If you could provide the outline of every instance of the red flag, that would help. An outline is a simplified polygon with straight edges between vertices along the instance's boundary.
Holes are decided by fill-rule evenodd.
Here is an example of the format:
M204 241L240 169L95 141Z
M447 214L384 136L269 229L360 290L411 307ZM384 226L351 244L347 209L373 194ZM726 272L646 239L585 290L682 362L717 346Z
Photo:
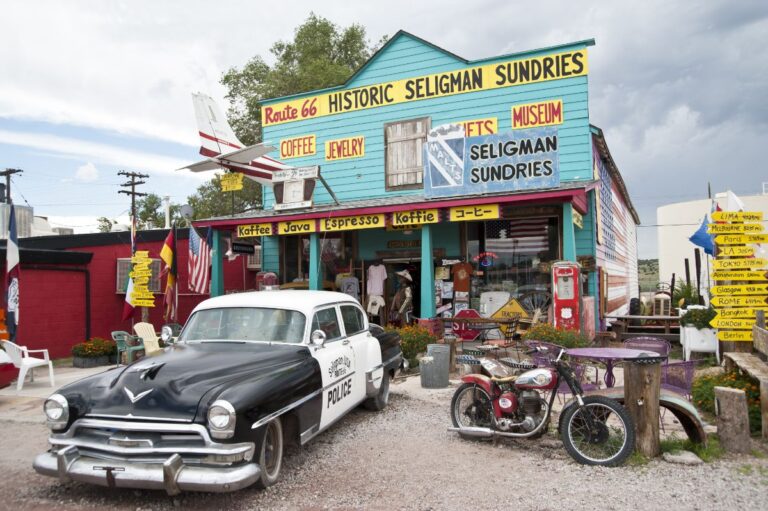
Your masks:
M165 320L176 320L177 314L177 260L176 249L175 224L166 238L160 254L161 259L166 263L162 273L167 274L167 279L164 297L164 305L165 309L164 316Z

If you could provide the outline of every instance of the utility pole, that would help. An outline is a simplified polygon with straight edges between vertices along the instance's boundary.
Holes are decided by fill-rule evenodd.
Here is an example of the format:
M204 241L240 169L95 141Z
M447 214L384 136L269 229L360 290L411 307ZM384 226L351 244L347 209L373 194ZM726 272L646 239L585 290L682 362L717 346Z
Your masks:
M12 204L11 191L11 176L14 174L21 173L24 171L21 169L6 168L4 171L0 171L0 176L5 176L6 186L6 192L7 196L6 201L7 204Z
M134 172L121 171L117 172L119 176L125 176L131 180L120 185L121 187L126 188L130 187L130 190L118 190L119 194L131 195L131 233L133 234L136 223L136 198L148 195L145 193L136 192L136 186L147 183L141 179L150 177L148 175ZM149 322L149 311L147 307L141 307L142 322ZM132 237L132 246L134 241Z

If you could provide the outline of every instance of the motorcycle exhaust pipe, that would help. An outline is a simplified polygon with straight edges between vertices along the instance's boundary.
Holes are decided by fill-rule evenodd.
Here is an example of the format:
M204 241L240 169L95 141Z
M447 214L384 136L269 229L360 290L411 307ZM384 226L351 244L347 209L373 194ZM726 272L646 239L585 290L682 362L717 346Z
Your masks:
M546 418L549 416L549 407L546 403L542 403L545 408L545 419L540 422L533 430L523 433L507 432L495 430L490 428L472 427L449 427L447 431L456 432L466 436L478 438L506 437L511 438L524 438L533 436L543 428L547 422Z
M449 427L447 431L457 432L463 435L471 437L480 438L492 438L494 435L494 431L489 428L473 427Z

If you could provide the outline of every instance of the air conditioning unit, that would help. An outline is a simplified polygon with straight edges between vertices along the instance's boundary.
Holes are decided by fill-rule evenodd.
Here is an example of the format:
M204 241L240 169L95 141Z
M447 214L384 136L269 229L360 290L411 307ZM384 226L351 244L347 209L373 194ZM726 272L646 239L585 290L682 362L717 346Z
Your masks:
M246 265L249 270L260 271L262 266L261 259L261 246L254 246L255 250L253 254L247 255L247 260Z

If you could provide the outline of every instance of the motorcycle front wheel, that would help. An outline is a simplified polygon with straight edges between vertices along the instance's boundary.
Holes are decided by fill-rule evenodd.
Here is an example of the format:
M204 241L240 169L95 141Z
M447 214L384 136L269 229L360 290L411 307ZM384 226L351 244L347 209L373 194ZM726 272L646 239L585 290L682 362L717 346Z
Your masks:
M584 405L580 406L575 403L564 411L561 423L561 437L566 450L577 462L587 465L617 466L623 463L632 453L635 447L635 428L632 418L623 406L615 400L601 396L583 397Z
M466 383L460 386L455 392L451 402L451 416L454 427L491 427L492 421L491 415L492 411L492 403L490 397L484 389L474 384ZM464 438L473 438L459 433Z

